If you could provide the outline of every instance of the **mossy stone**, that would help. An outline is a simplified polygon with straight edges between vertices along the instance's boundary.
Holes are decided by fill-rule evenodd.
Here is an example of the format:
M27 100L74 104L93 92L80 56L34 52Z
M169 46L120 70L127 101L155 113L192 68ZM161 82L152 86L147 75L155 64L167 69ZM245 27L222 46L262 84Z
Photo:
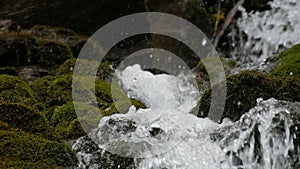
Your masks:
M18 161L20 160L14 161L10 160L8 161L1 161L0 164L0 168L11 169L39 169L44 168L55 167L53 166L57 167L56 165L46 164L43 162L32 162Z
M271 75L272 74L279 76L291 76L295 77L300 78L300 44L298 44L284 51L279 54L279 60L277 64L277 66L275 66L275 69L271 71Z
M18 73L16 68L14 67L0 67L0 74L5 74L14 76L18 76Z
M69 139L76 139L85 135L87 135L87 134L82 127L81 123L82 123L82 120L80 123L80 120L78 119L74 119L69 125L67 128L66 133L66 137ZM89 125L89 124L90 123L86 124ZM92 127L91 125L90 127L92 128ZM93 128L94 127L96 126L93 126Z
M29 83L29 84L33 91L35 96L39 102L45 102L47 99L48 95L47 90L52 81L57 77L54 76L45 76L43 77L38 79Z
M18 103L20 103L28 105L32 105L36 103L36 99L35 98L32 90L28 84L24 81L15 76L7 75L3 75L0 75L0 101Z
M6 130L10 129L7 123L0 120L0 130Z
M143 103L137 100L133 99L129 99L129 101L127 100L121 100L116 102L102 112L104 113L102 114L106 115L110 115L118 113L119 114L123 114L127 113L131 105L135 106L138 110L140 108L145 109L146 107Z
M24 131L30 133L32 133L41 137L52 140L58 140L58 138L55 133L53 128L49 125L47 120L43 114L30 107L23 105L15 103L10 103L0 102L0 121L1 121L7 124L9 128L12 128Z
M45 101L46 107L46 108L54 106L59 106L71 101L72 101L72 76L58 76L54 78L53 79L47 88L47 96Z
M60 134L62 138L67 139L74 139L79 137L85 135L85 133L81 126L77 121L80 120L80 122L84 121L86 122L85 126L89 127L89 129L95 128L98 124L102 116L98 107L87 105L83 103L77 102L68 102L67 104L58 107L54 109L53 115L50 120L50 124L55 127L55 131L59 134ZM74 106L75 103L77 110L77 114L74 107Z
M82 59L71 58L66 61L55 71L55 75L72 75L74 71L75 64L82 66L79 68L77 68L81 70L81 76L91 76L91 73L93 73L89 70L96 70L97 68L97 75L96 73L97 78L107 81L110 81L111 77L112 77L113 71L110 66L106 62L102 62L98 64L95 64L97 61Z
M0 164L1 168L37 168L39 164L43 164L39 167L52 168L76 166L76 158L74 153L69 146L59 142L55 141L48 140L38 136L20 131L21 132L17 132L2 130L0 130Z
M47 109L54 106L60 106L68 102L73 101L72 92L72 80L74 80L74 89L76 89L74 97L75 99L74 101L85 102L90 102L95 95L100 107L104 107L104 108L108 107L110 103L112 103L111 87L110 83L108 83L102 80L96 79L93 77L78 77L74 78L70 75L59 75L57 76L46 76L30 83L30 87L31 86L36 96L40 102L44 102L46 110ZM95 93L93 93L90 82L92 82L95 81Z
M300 101L299 88L300 90L300 81L298 78L288 77L278 77L267 74L257 71L246 71L235 75L230 76L226 79L227 91L226 102L224 111L221 117L228 117L234 121L238 120L241 115L256 105L256 99L261 98L265 99L274 98L281 100L294 101ZM211 103L211 87L205 91L198 103L199 110L198 117L207 117ZM217 85L212 87L219 87Z
M37 65L46 70L51 71L56 68L66 60L73 57L71 50L65 43L58 42L49 40L39 39L33 35L29 33L21 32L9 32L11 33L0 34L0 41L1 51L0 57L1 61L0 66L5 67L14 66L18 66Z
M46 40L56 41L57 42L61 42L67 44L70 48L71 49L74 56L77 57L80 52L81 49L87 40L89 38L78 34L72 30L60 27L54 27L43 25L34 25L33 27L27 30L24 30L29 33L30 33L38 38Z

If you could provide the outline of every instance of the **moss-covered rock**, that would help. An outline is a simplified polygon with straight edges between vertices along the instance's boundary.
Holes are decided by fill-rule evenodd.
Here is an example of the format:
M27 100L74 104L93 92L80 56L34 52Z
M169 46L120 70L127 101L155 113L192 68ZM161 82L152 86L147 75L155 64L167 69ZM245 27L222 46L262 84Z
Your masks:
M27 33L9 32L11 33L0 34L0 57L1 61L0 66L16 66L37 65L42 68L50 71L56 68L66 60L73 57L71 50L66 44L59 42L36 38L33 34Z
M300 78L300 44L298 44L286 50L279 54L279 59L277 65L274 70L271 71L272 74L279 76L291 76L295 77Z
M10 129L7 123L0 120L0 130L6 130Z
M45 76L43 77L38 79L29 83L29 84L33 91L36 98L39 102L45 102L47 99L48 95L47 90L52 81L57 77L54 76Z
M102 116L98 107L91 106L78 102L70 102L62 106L57 107L54 111L50 121L50 124L54 126L55 127L55 131L63 137L61 138L68 139L73 139L77 138L86 134L82 128L79 122L84 123L85 126L84 126L86 130L89 130L95 128L98 124ZM74 104L76 104L77 112L76 112L74 108Z
M20 103L28 105L34 105L36 102L33 92L29 85L24 81L20 79L17 77L9 75L0 75L0 101L7 102Z
M43 114L30 107L23 105L15 103L8 103L0 102L0 121L7 124L8 127L34 134L47 139L53 140L57 140L58 138L55 133L53 128L49 125L47 120Z
M90 102L94 95L96 96L96 99L100 107L107 108L112 101L113 101L111 93L111 85L103 80L96 79L92 77L77 77L73 79L71 75L59 75L57 76L46 76L30 83L30 85L34 91L35 95L40 102L44 102L45 108L49 108L53 106L60 106L68 102L72 101L72 80L74 80L74 95L75 101L84 102ZM91 85L90 81L95 81L95 92L94 94Z
M76 165L76 158L70 147L62 143L45 139L31 134L20 131L21 132L16 132L4 130L0 130L0 168L49 168L68 167Z
M76 139L87 134L82 127L82 125L83 121L78 119L74 119L69 125L67 128L66 133L66 138L71 139ZM90 125L90 123L86 123L85 125ZM96 126L90 126L90 128L91 128Z
M96 77L97 75L97 78L107 81L110 81L111 77L112 77L113 71L110 66L107 63L103 62L98 64L100 65L95 65L95 61L88 61L90 60L72 58L66 61L55 71L55 75L69 75L73 74L73 72L76 62L78 67L78 65L81 65L84 67L80 67L82 77L83 76L90 76L91 74L91 70L93 70L97 69L98 71Z
M17 70L15 67L0 67L0 74L5 74L9 75L16 76L18 75Z
M27 30L23 30L26 32L28 32L41 39L48 40L65 43L66 44L70 47L72 52L75 57L77 57L81 49L87 40L87 37L80 35L79 35L73 31L72 30L60 27L53 27L42 25L34 25L33 27Z
M225 108L222 117L228 117L233 120L238 120L241 115L256 105L256 99L259 98L267 99L270 98L275 98L280 100L295 101L300 101L299 88L300 90L300 80L296 78L290 77L278 77L270 75L257 71L247 71L231 76L226 79L227 88L227 92ZM198 105L199 107L198 117L207 117L211 103L211 88L204 92ZM217 88L218 86L212 86Z
M45 101L46 107L59 106L71 101L72 101L72 76L57 76L52 80L47 88L47 96Z
M127 100L121 100L116 102L109 107L107 109L103 110L103 114L105 115L109 115L116 114L116 113L123 114L127 113L131 105L135 106L138 110L140 108L144 109L147 107L144 104L139 101L134 99L130 99L129 101Z

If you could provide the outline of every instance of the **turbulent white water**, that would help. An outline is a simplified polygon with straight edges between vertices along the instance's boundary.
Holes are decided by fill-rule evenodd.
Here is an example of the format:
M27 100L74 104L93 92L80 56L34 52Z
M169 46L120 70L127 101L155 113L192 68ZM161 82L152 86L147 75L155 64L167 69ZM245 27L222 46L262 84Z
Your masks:
M133 158L134 163L129 167L123 166L113 157L108 158L111 168L168 169L296 169L300 167L299 127L300 123L300 103L294 103L272 99L266 100L258 99L256 106L242 116L236 123L224 119L222 124L215 123L209 119L201 119L190 113L191 109L195 106L200 96L198 89L189 83L189 79L184 76L176 76L163 74L157 75L141 70L140 66L135 65L118 72L118 78L121 82L122 86L127 93L128 97L142 101L149 108L136 110L133 105L127 114L116 114L102 118L97 128L88 135L94 142L84 137L74 141L72 148L76 151L79 162L77 168L106 168L101 162L102 152L106 151L126 158ZM266 58L292 45L300 42L300 0L275 0L270 3L271 9L263 12L248 13L241 7L242 15L237 24L238 29L232 33L234 50L231 56L244 63L244 68L232 72L251 69L262 69L268 72Z
M237 22L237 29L233 30L231 35L233 42L232 46L234 50L231 53L232 56L238 60L244 62L244 63L256 61L261 61L272 55L277 53L298 43L300 43L300 0L274 0L270 2L271 9L261 12L249 12L248 14L244 8L240 8L242 15Z
M292 169L292 166L295 162L295 158L291 158L289 152L294 152L293 136L290 129L293 125L292 118L289 117L291 113L300 113L299 108L299 104L279 101L272 99L266 101L258 100L258 105L245 114L239 121L234 123L225 120L222 125L215 123L208 119L201 119L189 113L190 109L195 106L198 98L196 94L196 89L192 86L186 86L182 79L178 77L170 75L154 75L146 71L142 71L138 65L127 68L118 75L129 96L139 99L147 104L149 108L136 110L133 108L126 114L115 114L111 116L105 117L100 121L98 128L94 130L90 133L90 137L96 142L101 149L111 152L120 156L134 158L136 167L142 169L155 169L160 168L175 169L237 169L241 167L244 169L262 169L266 168L279 169ZM92 147L86 148L82 148L79 146L85 142L80 139L73 145L73 149L77 150L80 168L102 168L96 162L92 163L95 158L95 153L85 153ZM159 90L158 94L153 94L152 91Z

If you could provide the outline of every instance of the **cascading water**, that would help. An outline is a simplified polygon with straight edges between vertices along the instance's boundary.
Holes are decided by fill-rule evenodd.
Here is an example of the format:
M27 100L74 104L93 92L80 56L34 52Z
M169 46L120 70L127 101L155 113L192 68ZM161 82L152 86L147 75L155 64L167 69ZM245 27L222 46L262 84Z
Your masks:
M256 106L246 113L236 122L224 119L222 124L218 124L206 118L204 119L198 118L189 111L195 106L200 96L197 88L188 82L190 80L179 75L175 76L163 74L157 75L141 70L140 66L136 65L128 67L118 73L118 77L129 97L139 100L146 104L148 108L136 110L133 105L127 114L116 114L102 118L97 128L91 131L88 136L77 139L72 144L72 148L77 152L78 162L78 168L87 168L91 169L104 168L110 164L110 168L169 169L300 169L300 151L299 140L300 134L299 130L300 124L300 103L295 103L271 99L264 101L258 98ZM241 7L242 16L237 22L237 29L232 32L234 50L231 56L245 64L244 69L266 69L264 60L283 49L300 42L300 0L275 0L270 3L271 9L263 12L252 12L248 13ZM100 160L106 152L110 152L118 156L109 155L105 165ZM243 69L232 71L237 73Z
M280 101L274 99L270 99L266 101L258 100L258 105L245 114L240 120L234 123L225 119L222 124L218 124L208 119L201 119L189 113L190 109L195 106L198 98L196 90L193 86L186 86L179 77L168 75L154 75L146 71L142 71L138 65L128 67L118 75L128 93L129 96L139 99L147 104L150 108L136 110L132 107L128 113L124 114L116 114L105 117L101 120L98 127L92 131L89 135L101 149L122 156L133 158L135 167L143 169L171 168L184 169L261 169L265 168L276 169L293 169L299 162L300 158L293 140L297 137L290 131L295 127L292 116L299 116L300 110L299 111L300 104ZM86 140L81 138L76 141L73 145L73 149L77 151L77 155L80 162L80 168L102 168L95 161L97 154L83 148ZM160 89L166 93L152 93L153 89ZM93 149L94 144L88 148Z
M292 46L300 42L300 0L274 0L269 3L272 9L261 12L256 11L247 13L243 7L240 8L241 13L241 17L237 21L237 27L233 30L231 34L233 51L231 52L231 56L236 59L244 63L256 61L261 61L272 55Z

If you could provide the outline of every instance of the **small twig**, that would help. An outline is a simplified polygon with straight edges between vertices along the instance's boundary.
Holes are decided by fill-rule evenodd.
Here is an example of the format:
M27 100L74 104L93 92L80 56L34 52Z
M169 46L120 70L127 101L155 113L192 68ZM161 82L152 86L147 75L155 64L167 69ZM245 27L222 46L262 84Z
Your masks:
M244 0L239 0L235 5L228 13L226 17L225 21L222 26L222 27L216 35L213 42L213 43L216 48L218 44L220 39L223 35L225 31L228 27L232 21L237 11L239 6L241 6L244 2Z
M221 0L218 0L218 5L217 18L215 24L214 30L214 34L217 32L219 23L221 18L220 19L221 11Z

